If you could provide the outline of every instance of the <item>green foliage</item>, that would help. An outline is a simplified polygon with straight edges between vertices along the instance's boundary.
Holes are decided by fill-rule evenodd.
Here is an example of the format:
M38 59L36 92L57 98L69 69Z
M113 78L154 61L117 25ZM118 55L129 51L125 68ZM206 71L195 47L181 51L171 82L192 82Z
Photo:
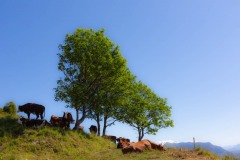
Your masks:
M15 137L19 135L23 132L23 127L19 124L17 122L17 117L16 115L12 115L8 113L4 112L0 114L0 137L4 137L7 136L11 137Z
M124 122L137 129L138 133L139 141L143 138L144 134L155 134L160 128L173 127L173 122L170 118L171 114L171 106L168 106L167 103L166 99L161 98L156 95L153 91L141 82L135 82L133 85L133 93L128 99L128 100L123 108L122 115L118 118L120 119Z
M8 113L11 114L16 115L17 109L16 108L16 104L12 101L7 103L6 103L4 107L3 106L3 111Z
M126 91L133 77L126 65L126 61L122 56L119 50L119 46L116 46L109 38L104 35L104 30L95 31L91 29L82 29L78 28L73 34L69 34L66 36L64 44L60 45L61 53L58 54L59 60L58 69L63 72L64 76L63 78L57 81L58 86L55 89L55 100L59 101L63 101L67 103L67 107L75 108L77 112L76 124L80 124L86 117L96 119L96 115L101 116L104 114L110 117L113 115L114 107L116 107ZM78 111L82 111L82 117L78 119Z
M116 120L124 122L129 124L137 129L139 133L139 140L143 138L144 134L154 134L161 128L165 128L173 125L173 121L169 118L171 115L171 106L168 106L166 100L159 97L154 93L145 85L140 82L135 82L135 78L127 67L126 61L121 54L118 46L113 43L109 38L104 35L104 29L97 31L90 29L83 29L79 28L72 34L66 35L64 43L59 47L62 52L58 54L59 60L58 69L63 72L63 78L57 81L57 88L55 88L55 101L66 101L67 106L76 109L76 127L87 118L95 119L98 125L98 129L100 128L100 121L104 120L103 133L104 136L107 127L113 124ZM79 112L81 112L82 117L79 119ZM97 134L100 135L100 129Z

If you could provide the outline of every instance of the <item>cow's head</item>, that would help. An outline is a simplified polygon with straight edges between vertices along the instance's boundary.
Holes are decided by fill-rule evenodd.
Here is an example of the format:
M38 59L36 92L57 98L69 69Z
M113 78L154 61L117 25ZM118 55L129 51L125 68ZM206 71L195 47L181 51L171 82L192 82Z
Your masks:
M21 116L19 117L17 122L20 124L24 124L25 122L26 120L27 122L27 119Z
M116 139L118 143L117 148L123 148L130 145L130 140L126 138L120 137Z
M74 124L74 120L70 112L64 112L63 117L63 118L67 119L70 123Z
M161 151L165 151L165 150L162 144L158 144L160 145L157 145L157 149Z
M19 106L18 109L17 113L18 112L22 112L23 110L23 106Z
M130 139L125 138L121 137L120 137L116 139L118 143L126 142L130 142Z
M121 144L122 148L124 148L130 145L130 142L122 142Z

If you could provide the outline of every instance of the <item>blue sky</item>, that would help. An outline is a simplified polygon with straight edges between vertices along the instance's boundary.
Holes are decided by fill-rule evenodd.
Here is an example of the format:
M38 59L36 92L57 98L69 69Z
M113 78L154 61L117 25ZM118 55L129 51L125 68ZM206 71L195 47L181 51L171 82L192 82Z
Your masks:
M58 45L62 43L66 34L74 32L76 28L92 28L97 30L105 27L107 36L121 48L121 52L127 60L129 68L142 82L146 84L161 97L168 98L168 102L172 107L172 118L176 127L159 130L158 135L144 137L156 141L164 140L183 141L192 141L192 137L196 137L196 141L210 142L223 146L240 143L240 128L239 124L240 120L240 44L240 1L236 0L201 0L196 1L184 0L161 1L157 0L142 1L136 0L117 0L113 1L107 0L100 1L96 0L84 1L70 0L72 1L54 0L31 1L1 0L0 6L0 107L10 101L14 101L18 106L28 102L35 102L46 106L46 119L49 120L51 115L57 115L61 116L64 111L69 111L75 114L74 110L65 108L65 103L54 101L54 88L62 73L57 70L58 56ZM128 126L119 123L107 129L107 133L112 135L128 137L133 141L137 141L137 132ZM89 127L96 122L88 120L82 124L87 132Z

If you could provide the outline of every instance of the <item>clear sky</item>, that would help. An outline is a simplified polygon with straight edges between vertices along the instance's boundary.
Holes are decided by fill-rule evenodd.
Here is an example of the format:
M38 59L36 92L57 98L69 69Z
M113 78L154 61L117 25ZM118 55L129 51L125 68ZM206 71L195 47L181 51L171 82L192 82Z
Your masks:
M209 142L223 146L240 143L240 61L240 0L171 0L167 1L157 0L140 1L136 0L90 0L86 1L74 0L43 0L39 1L21 0L0 0L0 107L12 100L18 105L22 105L28 102L33 102L45 105L46 109L46 119L49 120L51 115L57 115L61 116L64 111L70 111L75 115L74 110L64 108L65 104L61 102L55 102L53 88L57 86L56 81L61 77L61 72L57 70L58 56L58 45L62 43L66 34L74 32L76 28L92 28L97 30L105 27L107 36L121 48L121 52L127 60L129 68L142 82L146 84L161 97L168 98L168 102L172 107L172 118L175 124L174 128L161 129L155 136L144 136L154 141L171 140L178 142L185 141L192 141L192 137L196 137L196 141ZM127 137L133 141L137 140L137 132L130 127L119 123L107 129L107 134L112 135ZM83 124L87 132L90 125L97 123L87 120Z

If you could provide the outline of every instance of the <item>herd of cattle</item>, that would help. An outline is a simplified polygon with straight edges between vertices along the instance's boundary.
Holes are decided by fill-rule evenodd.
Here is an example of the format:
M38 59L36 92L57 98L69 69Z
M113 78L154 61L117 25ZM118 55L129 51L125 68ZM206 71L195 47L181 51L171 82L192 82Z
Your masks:
M35 128L36 127L50 126L57 127L66 128L70 128L70 124L75 122L74 121L72 115L68 112L64 112L63 116L61 117L53 115L52 115L50 119L50 123L46 120L42 118L45 116L45 107L42 105L37 104L33 103L27 103L27 104L20 106L19 105L18 111L26 113L28 117L28 119L25 118L21 116L18 119L18 123L19 123L27 127ZM164 151L163 145L159 144L157 144L149 140L142 140L138 142L130 142L130 140L122 137L116 138L116 136L105 136L103 137L110 139L115 145L117 141L117 148L121 148L123 153L123 154L131 152L142 152L145 150L158 149L156 150ZM93 125L91 125L89 129L91 133L97 134L97 127ZM36 119L30 119L30 115L31 113L36 115ZM83 126L79 126L79 130L83 130ZM40 115L41 119L38 119Z
M23 112L27 114L28 118L29 119L23 118L25 117L20 116L18 120L19 123L22 124L27 127L48 126L54 126L64 128L70 128L70 123L74 123L73 117L72 117L71 113L67 112L64 112L63 116L61 117L53 115L51 116L50 123L46 120L42 118L45 116L45 107L42 105L37 104L33 103L28 103L18 107L18 112ZM30 115L31 113L36 115L36 119L30 119ZM40 115L41 119L38 119Z

